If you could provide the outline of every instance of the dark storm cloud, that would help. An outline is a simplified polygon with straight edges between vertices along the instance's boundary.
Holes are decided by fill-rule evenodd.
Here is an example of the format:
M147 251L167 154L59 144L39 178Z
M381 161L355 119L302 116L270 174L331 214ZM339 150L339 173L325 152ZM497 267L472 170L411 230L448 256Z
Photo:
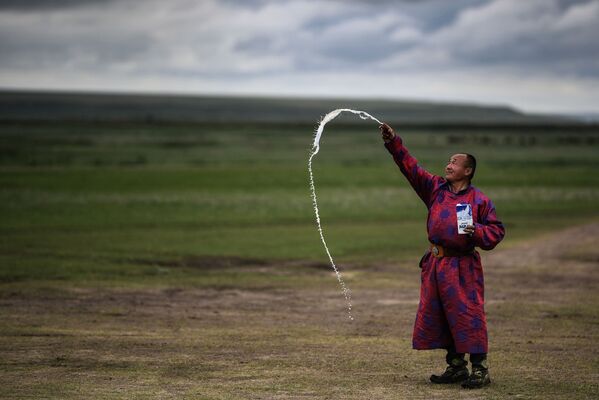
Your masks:
M83 7L93 5L100 5L102 6L117 0L20 0L2 0L0 3L0 10L28 11L52 10L75 7Z
M346 18L358 15L366 11L371 13L400 12L408 17L413 18L423 30L428 31L435 30L452 22L459 13L466 8L486 3L489 0L404 0L400 1L394 0L387 0L369 1L357 0L350 2L355 4L364 6L364 8L360 8L348 10L341 10L338 15L330 16L318 16L306 23L306 28L314 28L316 29L328 26Z
M96 69L133 60L140 54L146 51L151 51L152 45L151 34L142 30L132 29L125 25L118 24L112 27L97 22L95 18L89 17L87 11L76 10L69 14L53 11L50 16L44 13L28 14L0 14L6 17L0 25L0 55L0 68L17 68L30 70L59 68L66 65L76 68ZM111 13L103 13L108 22L112 18Z
M597 2L588 0L530 1L523 4L513 1L462 0L458 1L429 0L421 2L375 2L381 7L373 7L368 2L353 1L353 5L333 14L323 13L306 18L300 27L300 36L289 35L282 38L263 34L246 36L236 41L235 49L249 57L260 57L267 53L281 55L289 53L295 69L329 69L366 67L376 69L379 62L394 58L397 62L390 62L390 68L403 68L413 65L442 68L464 66L506 66L520 69L524 72L550 71L588 76L599 73L596 60L599 48L599 23L593 15ZM426 57L426 53L442 53L442 60L432 57ZM573 15L591 13L590 18Z
M577 27L558 30L551 27L573 8L595 3L589 0L557 0L544 2L554 4L553 8L544 6L535 0L525 2L477 0L375 1L333 1L326 2L306 1L304 9L313 9L303 15L282 13L287 4L292 13L297 1L228 0L213 3L213 11L224 10L222 25L215 23L211 31L199 37L207 39L210 33L225 46L229 41L231 52L242 57L288 57L287 68L351 68L365 66L376 68L378 62L395 58L409 65L414 49L445 52L445 62L457 65L528 65L572 72L593 73L595 63L591 59L598 51L599 24L582 23ZM157 2L143 2L144 6L129 1L91 0L35 0L31 1L0 1L0 11L24 10L39 15L35 20L23 21L23 25L2 24L0 48L3 55L0 65L19 65L37 63L46 66L68 60L85 60L102 64L135 60L144 52L168 53L169 43L155 39L162 34L151 23L159 22L161 30L172 30L172 40L178 40L177 27L168 23L171 17L174 23L180 16L175 14L176 5L187 7L194 2L175 2L162 6L164 21L150 21L146 26L118 15L128 10L143 22L145 12L157 7ZM244 13L246 19L255 18L257 23L242 21L247 27L231 26L225 14ZM272 18L287 18L291 23L289 29L273 24ZM189 51L201 58L205 56L197 44L188 43ZM97 8L87 13L80 7L101 5L102 15ZM44 20L44 13L52 11L53 17ZM198 15L198 22L207 21L206 16ZM536 18L546 19L544 24L537 24ZM494 31L493 37L485 39L488 31ZM498 13L497 18L488 18L491 12ZM416 57L413 61L420 63L427 62ZM54 26L60 18L62 14L65 20ZM174 69L165 65L165 71ZM442 37L434 37L438 31Z
M130 34L125 38L117 34L106 33L100 37L92 35L79 35L76 41L70 40L68 35L55 35L44 38L22 36L18 43L7 41L0 41L0 54L7 55L0 58L0 68L5 67L29 69L52 68L67 63L77 63L78 67L97 69L105 65L129 61L150 48L150 41L142 34ZM4 30L0 29L1 36Z
M441 0L405 1L227 0L149 0L141 2L130 0L36 0L32 1L0 1L0 85L10 86L17 82L55 82L49 77L68 76L68 82L117 82L126 86L136 78L140 85L179 85L186 88L193 79L202 87L260 88L267 84L284 91L304 90L310 86L318 87L319 78L331 85L329 77L364 77L384 88L389 79L410 78L416 91L428 85L437 91L452 90L441 76L467 81L476 75L481 82L490 74L503 81L499 90L512 84L520 91L521 79L540 79L538 86L567 77L571 80L563 89L574 93L599 80L599 0ZM362 88L375 91L376 84L371 84Z
M466 49L456 49L455 54L462 64L487 66L498 65L515 65L528 66L532 74L535 68L542 70L550 69L559 72L599 77L599 41L595 38L599 38L599 27L584 34L573 36L554 35L521 37L517 40L490 44L485 50L473 51Z
M458 15L465 9L475 6L481 5L489 1L487 0L455 0L451 1L441 0L427 0L425 1L409 1L399 6L403 12L417 20L424 31L434 31L453 22ZM392 2L388 5L393 8L398 6Z
M564 10L572 6L573 6L590 2L588 1L590 0L558 0L557 4L558 3L562 10Z
M488 7L470 11L469 18L459 19L452 28L442 32L436 44L451 51L455 62L463 65L502 66L518 67L529 73L548 71L581 75L599 76L599 40L599 1L560 1L555 3L532 0L516 8L517 3L508 1L496 2Z
M233 51L242 55L261 57L267 54L291 57L295 68L310 67L374 65L379 61L417 46L432 47L440 44L456 64L521 64L542 65L548 61L570 60L560 67L572 68L579 64L588 65L583 54L596 54L599 24L581 26L575 31L553 32L550 25L571 8L590 3L582 0L558 0L546 26L520 31L510 38L511 19L518 17L517 3L513 4L513 12L504 14L486 24L456 24L456 20L465 12L474 13L492 2L485 0L428 1L379 1L373 2L357 1L328 3L336 5L335 12L312 13L305 16L295 29L284 33L284 37L277 37L277 32L263 31L236 36L226 23L223 27L222 38L231 37ZM0 48L11 64L21 65L21 61L34 62L36 57L44 66L63 59L82 58L101 63L117 62L132 59L141 52L160 47L143 28L136 31L117 26L113 29L109 26L110 18L105 18L106 25L98 24L94 30L79 26L84 19L94 16L81 14L68 19L73 25L70 33L67 26L58 26L45 33L43 27L23 26L18 36L1 29L3 38ZM67 0L35 0L31 1L0 1L0 10L23 10L40 12L89 6L101 6L119 12L118 8L108 0L79 1ZM251 16L259 16L259 10L286 3L262 0L242 1L228 0L220 3L231 11L243 10ZM483 46L476 46L478 32L496 29L496 40L491 40ZM455 42L443 40L438 44L428 35L445 28L443 35L458 36ZM525 5L531 12L530 19L521 18L520 24L534 24L536 9ZM126 20L120 18L115 23L126 24ZM471 30L471 32L453 32L457 29ZM581 63L571 61L582 56ZM484 18L486 13L478 11L479 16ZM144 12L143 8L138 7L137 12Z

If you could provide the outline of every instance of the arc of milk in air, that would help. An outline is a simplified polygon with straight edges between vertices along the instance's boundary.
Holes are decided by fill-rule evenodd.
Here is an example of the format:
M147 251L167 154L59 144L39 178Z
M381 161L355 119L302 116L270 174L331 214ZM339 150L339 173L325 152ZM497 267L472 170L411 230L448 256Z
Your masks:
M310 182L310 186L315 215L318 229L320 237L331 265L336 275L338 281L342 289L343 293L348 305L348 315L350 320L354 319L351 313L352 307L350 291L345 284L328 248L325 240L318 209L317 199L312 168L312 162L313 158L319 151L319 144L325 125L343 112L348 112L358 115L362 120L370 119L380 124L383 124L378 119L363 111L348 109L337 109L325 115L320 122L315 134L312 151L309 157L308 164Z

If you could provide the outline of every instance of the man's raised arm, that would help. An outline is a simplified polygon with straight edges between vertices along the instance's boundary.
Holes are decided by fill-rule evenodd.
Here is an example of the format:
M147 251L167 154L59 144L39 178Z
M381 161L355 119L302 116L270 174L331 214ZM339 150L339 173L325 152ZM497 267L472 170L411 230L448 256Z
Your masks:
M433 189L443 178L431 174L419 165L417 159L412 156L404 145L402 140L393 130L388 124L384 123L379 127L387 149L392 155L396 164L424 203L429 207L432 199L430 198Z

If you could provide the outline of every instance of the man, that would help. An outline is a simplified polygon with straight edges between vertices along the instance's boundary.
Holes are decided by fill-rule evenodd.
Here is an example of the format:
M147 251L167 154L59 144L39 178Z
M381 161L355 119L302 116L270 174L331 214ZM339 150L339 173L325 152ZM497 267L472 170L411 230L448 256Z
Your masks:
M503 225L498 219L492 201L471 183L476 167L476 159L470 154L454 154L445 168L445 178L433 175L418 165L417 160L411 156L400 138L388 124L381 124L380 129L386 147L409 182L428 209L427 231L431 247L420 260L421 274L420 300L413 333L413 348L418 350L443 348L447 350L446 360L448 367L442 375L431 375L430 381L440 384L462 382L463 388L479 388L491 383L487 362L488 343L484 305L484 287L483 272L479 254L474 246L487 250L493 249L503 238L505 233ZM467 204L471 206L473 223L466 226L463 234L458 233L456 204ZM469 374L464 353L469 353L473 371Z

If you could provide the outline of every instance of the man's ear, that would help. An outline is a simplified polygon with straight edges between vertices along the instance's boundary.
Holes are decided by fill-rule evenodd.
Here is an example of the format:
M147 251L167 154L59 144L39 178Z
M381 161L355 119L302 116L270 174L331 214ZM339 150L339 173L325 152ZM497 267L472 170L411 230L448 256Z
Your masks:
M472 167L466 167L464 171L465 171L466 175L470 178L472 177L472 173L473 171Z

